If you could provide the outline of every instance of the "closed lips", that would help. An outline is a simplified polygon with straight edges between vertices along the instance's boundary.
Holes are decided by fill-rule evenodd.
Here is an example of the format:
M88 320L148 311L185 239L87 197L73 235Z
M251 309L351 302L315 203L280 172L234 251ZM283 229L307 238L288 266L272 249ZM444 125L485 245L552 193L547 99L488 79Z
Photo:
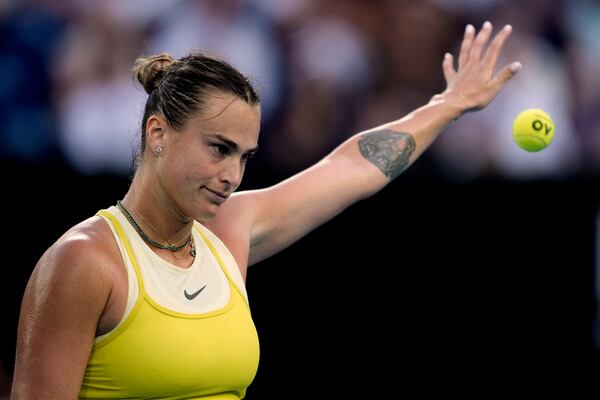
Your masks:
M224 199L227 199L228 195L218 192L217 192L206 187L204 187L206 190Z

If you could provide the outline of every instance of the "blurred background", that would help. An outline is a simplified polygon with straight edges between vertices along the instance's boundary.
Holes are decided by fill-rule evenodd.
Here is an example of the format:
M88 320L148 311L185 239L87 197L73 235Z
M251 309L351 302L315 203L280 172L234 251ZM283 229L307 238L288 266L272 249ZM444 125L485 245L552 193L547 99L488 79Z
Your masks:
M600 1L594 0L327 0L96 0L0 0L0 164L2 168L4 217L3 334L0 363L0 393L7 395L12 375L19 307L25 284L39 257L67 228L120 200L128 188L132 156L137 148L145 94L129 73L136 57L166 51L179 58L194 49L223 57L249 76L261 93L263 114L259 154L249 162L243 189L269 186L313 164L354 133L405 115L445 89L440 63L446 50L456 54L466 23L479 27L489 19L497 30L507 23L515 28L498 64L519 60L525 67L485 111L466 115L448 127L422 158L381 193L356 205L287 250L249 270L248 288L262 348L259 373L246 398L307 397L316 393L344 398L347 392L383 395L416 388L426 392L438 386L461 393L474 389L473 380L491 392L519 384L552 388L558 381L549 378L577 372L581 384L600 372L597 349L596 272L600 161ZM511 137L512 119L525 108L543 108L557 123L554 144L539 154L518 149Z

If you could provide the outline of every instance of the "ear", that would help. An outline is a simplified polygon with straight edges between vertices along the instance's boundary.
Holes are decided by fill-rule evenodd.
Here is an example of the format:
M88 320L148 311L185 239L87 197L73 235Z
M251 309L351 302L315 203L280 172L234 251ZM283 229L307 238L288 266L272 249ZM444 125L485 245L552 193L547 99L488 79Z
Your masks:
M154 153L158 147L164 147L165 143L165 136L167 125L166 120L160 115L151 115L148 119L146 125L146 129L145 133L146 137L146 148L148 148L150 152Z

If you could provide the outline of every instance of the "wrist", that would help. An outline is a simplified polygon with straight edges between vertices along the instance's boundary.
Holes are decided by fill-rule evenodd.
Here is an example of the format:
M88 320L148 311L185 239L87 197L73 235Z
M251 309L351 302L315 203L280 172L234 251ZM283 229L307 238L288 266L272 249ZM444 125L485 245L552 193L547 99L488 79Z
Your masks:
M468 100L462 94L453 92L446 92L434 95L431 100L429 104L441 106L449 113L449 117L453 120L456 120L469 110Z

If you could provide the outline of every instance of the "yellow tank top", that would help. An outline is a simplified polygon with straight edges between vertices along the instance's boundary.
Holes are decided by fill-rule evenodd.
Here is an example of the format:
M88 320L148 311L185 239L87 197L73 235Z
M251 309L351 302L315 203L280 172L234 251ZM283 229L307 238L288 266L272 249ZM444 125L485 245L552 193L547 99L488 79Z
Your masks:
M140 239L127 234L117 217L107 210L97 213L112 223L112 229L120 241L119 246L129 259L137 279L137 298L130 298L129 310L124 318L114 330L96 340L85 372L79 397L85 399L242 399L257 371L259 356L258 339L244 292L233 281L223 260L208 237L208 233L195 226L197 232L225 275L229 286L229 296L220 307L207 312L193 314L170 310L154 300L146 291L142 274L130 241Z

